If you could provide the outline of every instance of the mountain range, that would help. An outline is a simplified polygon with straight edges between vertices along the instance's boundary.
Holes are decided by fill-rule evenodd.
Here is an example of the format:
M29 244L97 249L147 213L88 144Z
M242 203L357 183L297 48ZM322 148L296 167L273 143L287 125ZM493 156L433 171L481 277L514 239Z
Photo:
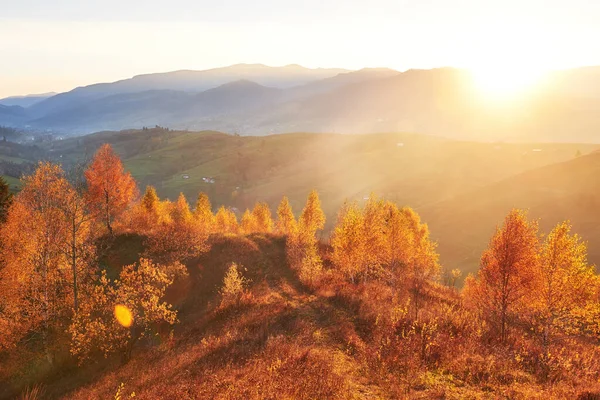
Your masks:
M474 86L471 75L465 70L445 68L401 72L385 68L350 71L342 69L310 69L295 65L272 67L259 64L241 64L202 71L182 71L142 75L111 83L94 84L44 98L0 99L0 125L78 135L105 130L132 129L157 125L178 129L199 130L210 129L245 135L259 135L297 131L357 133L390 132L414 132L439 135L455 139L504 141L600 142L600 67L589 67L556 72L550 75L539 89L510 103L485 101Z
M0 105L7 106L17 106L25 108L53 96L58 93L52 92L48 93L38 94L33 94L21 96L13 96L1 99L0 100Z

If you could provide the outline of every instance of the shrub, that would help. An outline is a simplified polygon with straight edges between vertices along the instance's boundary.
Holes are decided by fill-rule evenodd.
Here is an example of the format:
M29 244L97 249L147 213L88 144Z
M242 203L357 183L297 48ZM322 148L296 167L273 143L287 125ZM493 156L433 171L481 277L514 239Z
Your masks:
M245 291L245 289L249 282L249 280L243 277L237 265L234 261L230 265L225 275L220 293L222 296L223 304L228 304L233 302L238 303Z

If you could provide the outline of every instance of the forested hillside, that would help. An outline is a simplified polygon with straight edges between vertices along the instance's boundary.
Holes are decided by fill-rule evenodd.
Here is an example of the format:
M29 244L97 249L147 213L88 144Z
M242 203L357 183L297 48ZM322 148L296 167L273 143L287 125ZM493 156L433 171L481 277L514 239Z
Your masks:
M359 135L295 133L262 137L243 137L213 132L184 132L154 128L146 130L98 133L81 138L58 140L40 145L47 152L31 156L28 164L43 157L63 164L67 170L78 163L89 160L103 142L111 143L141 187L153 184L160 196L174 200L181 191L191 203L199 191L207 192L214 204L235 207L240 213L258 201L265 201L274 209L283 193L287 195L294 209L300 208L308 191L315 187L319 192L327 215L335 215L345 199L355 200L362 204L372 191L398 204L414 207L434 227L433 236L440 244L440 254L444 263L468 272L476 271L480 254L499 219L513 207L528 209L540 204L539 209L532 210L546 228L566 219L572 219L586 240L600 248L599 236L594 234L594 224L581 225L570 207L555 209L556 193L566 193L574 199L578 196L596 196L590 186L593 173L577 178L579 170L570 168L588 159L577 155L587 155L600 147L588 144L498 143L483 143L455 141L437 137L414 134L381 134ZM522 173L566 161L561 170L573 177L555 181L553 190L543 189L552 174L527 181L516 179L514 185L500 194L491 194L488 188L503 180L510 180ZM508 199L502 207L478 207L487 198L494 201ZM323 235L328 236L333 226L331 218ZM592 252L592 262L599 263L596 252ZM26 147L19 147L20 155L24 156Z
M463 271L441 263L433 233L415 210L373 194L360 202L349 199L333 214L323 212L319 193L313 189L297 208L282 194L276 208L260 201L241 212L226 206L213 207L210 197L200 191L191 207L183 193L172 200L161 199L153 185L142 190L109 144L103 144L83 169L66 173L60 165L42 161L31 174L23 178L23 188L13 199L0 181L1 238L0 279L0 360L0 396L9 398L20 393L25 398L225 398L229 399L306 398L374 399L379 398L557 398L589 399L599 395L600 281L587 257L587 245L567 221L543 228L525 212L514 208L501 217L481 255L478 272L467 277L464 289L456 288ZM328 220L333 229L327 239L322 234Z

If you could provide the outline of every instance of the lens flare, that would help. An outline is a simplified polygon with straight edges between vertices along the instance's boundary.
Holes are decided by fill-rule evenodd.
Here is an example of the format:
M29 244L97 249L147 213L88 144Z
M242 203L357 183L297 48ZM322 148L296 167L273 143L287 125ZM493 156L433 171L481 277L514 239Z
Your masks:
M130 311L126 306L120 305L116 305L115 308L114 313L115 317L119 323L120 324L125 327L130 327L133 321L133 317Z

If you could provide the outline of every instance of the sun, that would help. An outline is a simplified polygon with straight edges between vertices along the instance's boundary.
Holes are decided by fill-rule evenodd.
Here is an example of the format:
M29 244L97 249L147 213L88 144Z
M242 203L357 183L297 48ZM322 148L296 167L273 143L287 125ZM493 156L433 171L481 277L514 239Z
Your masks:
M475 89L485 97L496 100L505 100L516 99L534 91L541 83L546 75L547 71L542 68L527 67L522 65L495 65L491 66L483 66L470 69Z

